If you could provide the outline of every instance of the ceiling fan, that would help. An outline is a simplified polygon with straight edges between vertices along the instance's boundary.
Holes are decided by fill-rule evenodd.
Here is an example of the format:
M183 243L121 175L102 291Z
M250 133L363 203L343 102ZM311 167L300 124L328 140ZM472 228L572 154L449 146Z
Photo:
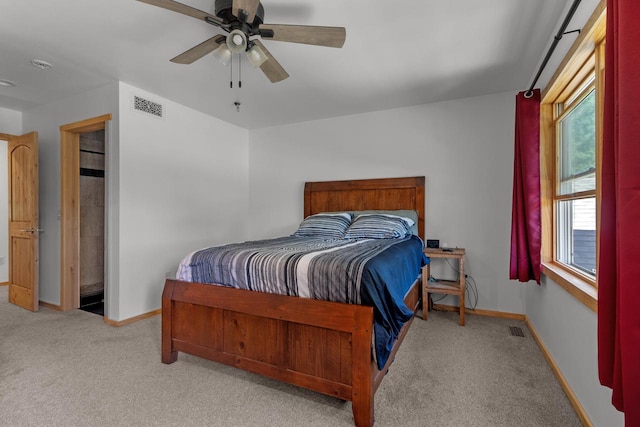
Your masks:
M252 64L262 70L273 84L290 76L257 37L262 39L340 48L343 46L346 36L346 29L341 27L263 24L264 9L259 0L215 0L215 15L172 0L137 0L202 20L225 31L228 35L218 34L194 47L173 58L171 62L182 64L190 64L212 52L222 63L227 64L234 54L245 53Z

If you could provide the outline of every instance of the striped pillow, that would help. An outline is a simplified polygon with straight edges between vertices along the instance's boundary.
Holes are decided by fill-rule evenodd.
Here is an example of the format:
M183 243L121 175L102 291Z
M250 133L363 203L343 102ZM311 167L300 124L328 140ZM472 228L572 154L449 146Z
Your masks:
M403 238L411 234L411 227L414 222L412 219L398 216L382 214L365 214L357 217L348 229L344 237L346 239L376 239L399 238Z
M347 213L332 213L328 214L320 214L312 215L304 219L293 236L304 237L320 237L336 239L341 239L351 223L351 214Z

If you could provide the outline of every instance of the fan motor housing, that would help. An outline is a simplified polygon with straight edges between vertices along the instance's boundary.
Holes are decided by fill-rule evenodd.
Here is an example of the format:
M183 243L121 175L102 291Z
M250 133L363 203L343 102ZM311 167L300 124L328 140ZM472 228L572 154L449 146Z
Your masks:
M226 22L231 22L236 21L239 19L232 14L233 0L215 0L215 15L222 19ZM246 23L252 26L252 27L256 27L264 22L264 9L262 3L259 3L258 7L256 11L254 20L250 23L248 22Z

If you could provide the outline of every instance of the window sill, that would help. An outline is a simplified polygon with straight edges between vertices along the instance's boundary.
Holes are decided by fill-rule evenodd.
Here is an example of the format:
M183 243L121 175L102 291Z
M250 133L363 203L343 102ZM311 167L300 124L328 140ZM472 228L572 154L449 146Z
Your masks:
M579 301L590 309L595 313L597 313L597 289L595 288L589 283L572 274L552 263L543 263L543 267L542 272Z

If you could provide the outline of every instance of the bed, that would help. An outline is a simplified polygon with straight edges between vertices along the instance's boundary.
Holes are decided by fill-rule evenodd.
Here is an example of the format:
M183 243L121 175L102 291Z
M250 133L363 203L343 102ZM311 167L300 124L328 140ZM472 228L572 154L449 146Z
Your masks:
M162 363L174 363L182 352L222 363L352 402L354 421L357 426L372 426L374 421L374 396L413 320L413 315L402 327L384 366L377 366L373 350L374 309L370 306L347 304L266 293L206 284L167 279L162 298ZM418 218L418 234L424 239L424 177L398 178L320 182L307 182L304 189L304 217L323 212L374 210L416 210ZM420 282L416 279L403 299L414 315L420 306Z

